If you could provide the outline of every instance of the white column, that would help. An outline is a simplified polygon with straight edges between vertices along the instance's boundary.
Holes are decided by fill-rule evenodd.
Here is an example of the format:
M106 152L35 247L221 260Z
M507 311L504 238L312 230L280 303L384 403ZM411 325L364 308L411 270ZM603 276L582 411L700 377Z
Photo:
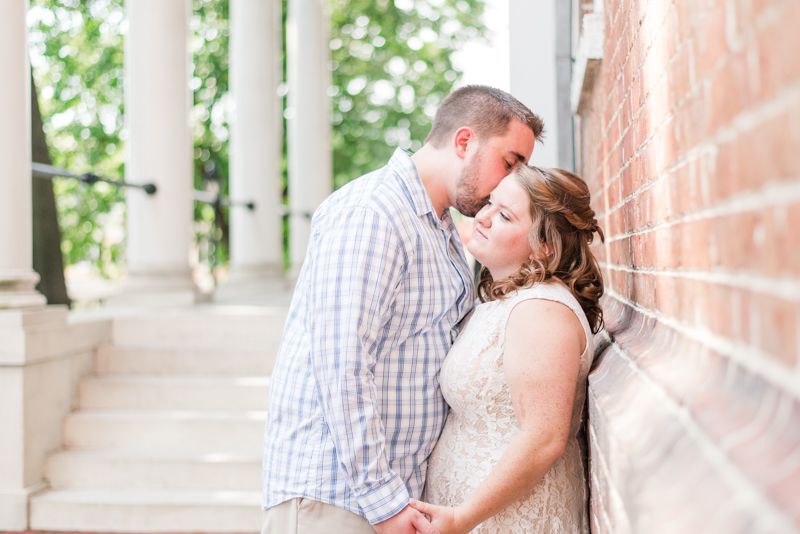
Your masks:
M289 0L287 23L287 72L289 91L286 115L288 124L289 199L291 212L290 221L290 254L292 275L297 275L305 256L310 233L310 215L332 191L332 172L330 100L326 93L330 83L329 16L327 2L320 0Z
M129 280L124 292L132 299L141 296L144 302L189 303L194 301L189 259L192 236L193 204L193 165L189 115L190 110L188 36L190 5L187 0L127 0L125 4L129 25L126 41L126 114L129 132L126 180L136 183L154 183L158 189L155 195L150 196L138 189L127 190L127 253Z
M66 307L44 307L47 299L34 289L39 277L32 268L32 232L30 78L26 17L28 8L28 0L3 1L0 19L0 158L0 531L22 531L28 529L28 503L30 496L45 487L41 470L43 456L38 454L49 436L37 423L40 412L49 410L52 391L43 391L49 385L48 363L34 367L25 367L29 360L38 356L51 357L46 352L63 346L66 339L51 335L49 327L56 322L63 332L66 321ZM51 428L61 426L61 419L48 421ZM53 449L61 444L47 442Z
M282 273L283 256L281 158L282 125L280 100L276 90L281 81L281 4L279 0L231 0L230 9L231 34L230 49L230 78L236 109L231 131L230 148L230 197L233 202L252 201L255 205L253 211L242 205L232 205L230 209L231 283L260 281L278 278Z
M530 160L531 165L547 167L558 167L558 128L556 38L556 0L535 1L525 0L509 0L509 19L510 63L513 67L510 74L510 93L527 106L544 120L547 135L543 146L537 143Z
M0 308L13 308L45 305L46 298L34 289L40 277L32 268L31 126L30 121L30 71L28 49L26 16L28 8L28 0L11 0L3 3L2 14L0 18L0 71L2 78L0 85L0 172L0 266Z

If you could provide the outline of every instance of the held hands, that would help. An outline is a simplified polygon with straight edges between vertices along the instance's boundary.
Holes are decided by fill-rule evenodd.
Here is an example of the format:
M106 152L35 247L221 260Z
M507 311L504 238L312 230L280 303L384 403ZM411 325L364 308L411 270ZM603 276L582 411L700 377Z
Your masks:
M466 534L472 530L471 526L467 524L462 512L459 507L454 508L439 506L412 499L410 499L409 506L429 516L433 527L441 534Z
M410 506L408 506L399 513L384 521L372 525L377 534L440 534L425 517L424 515Z

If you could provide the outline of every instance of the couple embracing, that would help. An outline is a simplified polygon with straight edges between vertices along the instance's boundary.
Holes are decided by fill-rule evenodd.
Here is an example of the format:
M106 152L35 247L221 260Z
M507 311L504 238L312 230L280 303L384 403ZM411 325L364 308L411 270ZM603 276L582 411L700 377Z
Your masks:
M579 435L594 334L602 324L602 278L589 246L596 232L601 237L585 182L568 171L530 167L526 164L543 131L543 121L508 93L484 86L468 86L449 94L438 111L425 145L413 155L398 149L385 167L351 182L330 196L315 212L307 254L297 283L272 380L264 446L263 534L372 533L384 534L527 533L588 533L587 492ZM476 220L468 249L483 266L475 289L458 234L449 212L451 206Z

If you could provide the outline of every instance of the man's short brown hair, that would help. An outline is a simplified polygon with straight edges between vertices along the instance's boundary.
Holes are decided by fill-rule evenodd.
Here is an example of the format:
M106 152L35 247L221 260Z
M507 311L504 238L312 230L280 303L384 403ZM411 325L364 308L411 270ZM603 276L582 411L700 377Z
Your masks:
M538 142L542 142L544 135L544 124L542 119L511 95L501 90L487 86L477 85L469 85L458 89L447 96L436 113L431 131L425 141L435 148L442 148L460 127L471 127L477 138L483 140L507 134L511 120L518 120L530 128Z

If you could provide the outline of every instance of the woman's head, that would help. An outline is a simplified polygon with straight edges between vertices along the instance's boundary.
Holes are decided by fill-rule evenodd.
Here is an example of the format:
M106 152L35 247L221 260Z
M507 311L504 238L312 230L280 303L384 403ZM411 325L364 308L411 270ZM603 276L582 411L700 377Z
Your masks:
M484 301L502 298L511 291L556 277L567 285L580 303L593 330L597 331L602 324L602 311L597 303L603 292L602 276L596 261L589 248L596 232L604 239L590 204L590 195L586 183L577 175L561 169L544 169L522 165L506 178L492 194L490 203L476 216L475 230L469 245L470 252L484 265L478 285L479 297Z

